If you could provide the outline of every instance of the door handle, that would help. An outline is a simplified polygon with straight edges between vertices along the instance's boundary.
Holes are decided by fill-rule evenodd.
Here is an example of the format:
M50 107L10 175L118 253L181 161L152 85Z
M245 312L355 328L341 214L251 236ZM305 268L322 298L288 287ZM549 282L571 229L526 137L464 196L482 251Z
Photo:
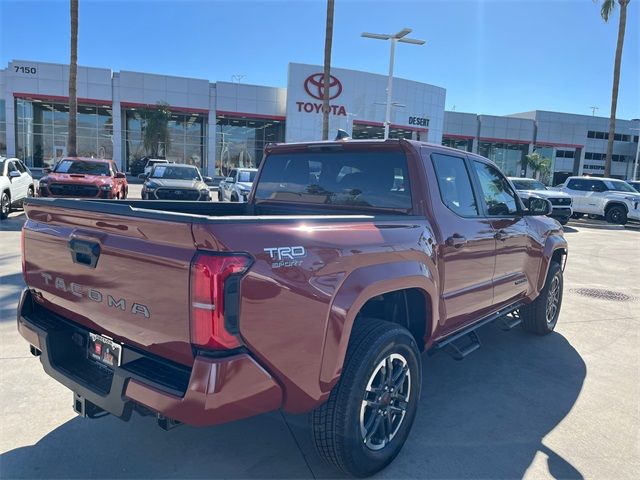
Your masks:
M74 263L86 266L90 268L95 268L100 255L100 243L86 240L82 240L77 238L73 238L68 242L68 246L71 253L73 263Z
M507 232L504 230L499 230L499 231L495 233L494 238L497 240L502 241L506 241L507 237L508 239Z
M447 238L445 242L447 246L451 246L455 248L459 248L465 244L467 243L467 239L463 236L457 233L456 233L451 236Z

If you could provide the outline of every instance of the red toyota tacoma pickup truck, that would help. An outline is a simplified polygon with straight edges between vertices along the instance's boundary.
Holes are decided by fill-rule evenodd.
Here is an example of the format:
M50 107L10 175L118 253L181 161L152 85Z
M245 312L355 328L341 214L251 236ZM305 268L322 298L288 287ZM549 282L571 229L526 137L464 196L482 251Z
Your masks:
M111 413L126 420L134 412L154 416L165 429L181 423L197 426L213 425L279 409L293 413L310 412L311 429L320 456L355 477L373 474L391 462L404 444L415 417L422 385L421 351L446 351L461 359L480 345L475 329L496 319L505 330L520 323L526 331L543 335L553 331L560 311L567 246L560 224L548 217L550 202L534 198L525 211L512 185L492 162L479 156L440 146L404 140L303 143L268 146L248 203L155 202L36 198L26 200L27 219L23 231L23 267L26 286L19 308L17 327L48 374L73 391L75 411L89 418Z
M38 195L42 197L64 197L77 198L81 197L111 199L126 199L128 191L128 185L126 176L123 172L119 172L113 160L78 157L68 157L58 162L53 169L44 169L45 176L40 179L38 187Z

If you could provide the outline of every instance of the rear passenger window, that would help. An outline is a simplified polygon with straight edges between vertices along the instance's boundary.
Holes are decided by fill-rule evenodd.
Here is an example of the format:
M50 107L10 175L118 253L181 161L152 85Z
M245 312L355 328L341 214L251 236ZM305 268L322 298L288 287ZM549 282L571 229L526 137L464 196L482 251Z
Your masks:
M469 175L463 158L459 157L433 153L431 156L433 162L442 201L452 211L461 216L478 216L478 210Z

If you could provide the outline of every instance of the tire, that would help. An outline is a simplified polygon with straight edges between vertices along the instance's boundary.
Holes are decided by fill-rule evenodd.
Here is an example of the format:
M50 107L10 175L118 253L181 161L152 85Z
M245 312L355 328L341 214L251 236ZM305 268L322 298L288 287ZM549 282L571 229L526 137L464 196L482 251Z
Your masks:
M232 203L233 202L238 202L239 200L238 196L236 194L232 194L230 199Z
M528 332L540 335L546 335L552 332L555 328L559 315L562 302L563 284L563 272L559 263L552 261L549 267L544 287L537 298L531 303L520 308L519 313L522 320L523 329Z
M583 217L583 214L581 213L573 213L571 216L572 219L579 219Z
M28 187L27 193L27 197L34 197L34 191L35 193L34 186L32 185Z
M221 202L223 201L223 196L221 191L218 191L218 201Z
M606 211L605 219L608 223L620 225L625 225L627 222L627 213L625 208L619 205L615 205L611 207Z
M123 189L122 194L121 200L122 198L123 200L127 198L128 194L128 190L127 189Z
M414 421L420 397L422 368L419 350L414 338L408 330L397 324L377 319L361 318L354 324L340 380L333 389L327 402L310 413L310 421L314 442L319 455L326 461L349 475L360 477L370 476L384 468L393 461L406 441ZM395 394L390 387L384 387L385 373L391 361L391 376L397 375Z
M11 201L10 196L8 192L3 192L0 198L0 219L4 220L8 217L11 211Z
M558 218L559 223L564 226L565 225L569 222L569 217L564 217L559 219Z

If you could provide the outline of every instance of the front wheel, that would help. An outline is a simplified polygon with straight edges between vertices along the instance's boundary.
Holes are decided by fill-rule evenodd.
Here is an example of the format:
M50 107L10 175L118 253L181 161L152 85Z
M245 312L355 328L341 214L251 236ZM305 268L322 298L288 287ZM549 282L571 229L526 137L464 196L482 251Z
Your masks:
M5 219L8 217L11 210L11 203L10 198L7 192L3 192L1 196L0 197L0 219Z
M315 445L319 454L324 460L350 475L361 477L370 476L386 467L397 455L407 439L415 417L420 396L422 370L419 351L415 340L409 331L400 325L376 319L361 318L356 323L352 332L341 378L332 391L327 402L312 412L310 418Z
M620 206L612 206L607 210L605 218L608 223L620 225L625 225L627 222L627 213L624 207Z
M528 332L540 335L546 335L552 332L556 326L559 315L562 302L563 290L563 273L560 264L554 261L550 264L546 279L545 284L539 296L531 303L520 308L519 312L522 320L523 329Z

